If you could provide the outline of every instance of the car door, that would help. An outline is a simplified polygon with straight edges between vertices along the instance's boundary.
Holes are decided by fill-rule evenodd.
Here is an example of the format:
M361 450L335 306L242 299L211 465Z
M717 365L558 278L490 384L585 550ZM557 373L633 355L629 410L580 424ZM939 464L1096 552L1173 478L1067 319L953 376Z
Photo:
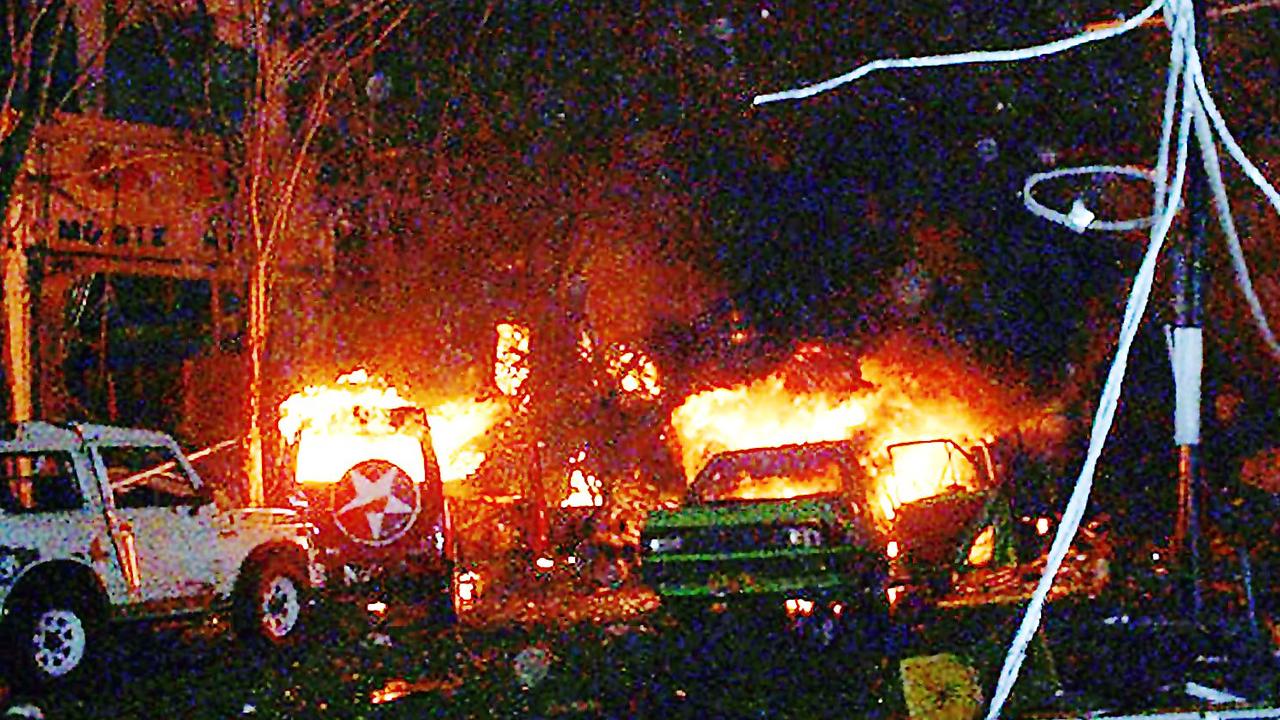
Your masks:
M113 549L112 539L106 531L100 496L94 484L83 480L92 477L92 471L84 456L63 450L48 450L38 445L24 448L21 443L10 443L10 449L0 452L0 585L10 584L30 565L38 561L71 559L91 567L113 602L124 600L128 594L128 585L119 556Z
M111 526L117 542L133 560L141 612L155 614L206 609L213 599L217 570L215 561L219 539L212 508L172 449L162 445L100 445L94 450L109 489Z

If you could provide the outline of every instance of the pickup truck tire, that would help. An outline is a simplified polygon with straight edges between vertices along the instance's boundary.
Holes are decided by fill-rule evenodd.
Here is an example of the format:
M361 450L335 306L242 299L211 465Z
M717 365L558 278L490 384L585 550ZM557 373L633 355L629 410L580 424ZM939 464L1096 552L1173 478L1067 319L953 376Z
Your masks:
M77 595L72 587L23 590L12 606L12 612L4 626L5 643L11 648L10 668L13 672L13 682L23 689L38 690L75 683L98 651L103 629L101 618L94 612L85 598Z
M301 635L303 616L308 604L306 576L299 562L281 553L272 553L259 558L252 558L242 572L235 599L234 612L236 628L243 640L272 647L285 647L295 645Z

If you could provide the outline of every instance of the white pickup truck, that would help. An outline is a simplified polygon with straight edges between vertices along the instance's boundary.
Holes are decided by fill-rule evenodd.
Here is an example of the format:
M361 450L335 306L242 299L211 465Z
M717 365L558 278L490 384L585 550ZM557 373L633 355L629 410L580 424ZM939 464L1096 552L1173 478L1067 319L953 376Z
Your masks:
M71 682L94 656L109 622L162 619L226 610L243 639L281 646L297 640L310 589L324 583L316 560L312 528L287 509L220 509L174 440L161 432L96 425L29 422L10 427L0 433L0 641L11 682L36 687Z

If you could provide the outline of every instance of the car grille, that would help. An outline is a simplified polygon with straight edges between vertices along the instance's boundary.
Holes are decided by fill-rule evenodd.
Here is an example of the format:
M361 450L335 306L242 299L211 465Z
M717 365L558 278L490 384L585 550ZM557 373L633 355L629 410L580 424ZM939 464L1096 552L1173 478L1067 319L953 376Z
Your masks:
M647 556L641 570L647 582L660 592L664 589L685 586L709 586L711 590L732 593L771 592L783 585L800 583L819 578L834 578L846 569L851 550L844 547L828 548L797 548L789 550L757 550L745 552L704 554L675 553Z
M673 529L663 532L656 532L645 538L644 549L649 552L651 539L674 540L679 544L678 552L682 554L720 554L758 551L770 549L784 550L794 547L790 537L796 530L810 530L822 532L816 525L782 524L768 525L751 525L695 527Z

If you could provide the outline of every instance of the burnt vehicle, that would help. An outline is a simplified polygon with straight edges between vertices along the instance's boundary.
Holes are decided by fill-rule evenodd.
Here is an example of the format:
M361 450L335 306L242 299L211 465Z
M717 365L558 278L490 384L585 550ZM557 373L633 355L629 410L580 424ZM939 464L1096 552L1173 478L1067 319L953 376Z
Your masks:
M989 448L983 443L964 448L948 438L895 443L886 448L887 469L893 480L883 484L881 506L889 521L886 549L893 571L889 594L895 603L901 596L936 601L945 597L966 574L981 568L1013 566L1018 562L1017 543L1008 500L997 480Z
M331 601L371 605L397 601L426 611L425 620L433 624L450 624L456 620L455 539L425 410L405 402L386 402L338 407L330 414L319 413L308 417L295 431L289 453L295 490L291 501L317 529L317 542Z
M692 481L683 506L649 514L641 540L643 578L674 614L683 616L750 604L755 611L836 631L851 619L885 621L913 610L1000 601L1003 597L974 592L1008 586L988 583L990 578L1018 575L1021 566L1035 564L1047 547L1051 526L1045 517L1014 517L1008 484L1000 481L988 447L981 443L965 447L947 438L896 443L874 453L859 439L730 452L715 456Z
M697 623L715 614L748 615L767 626L817 630L813 635L826 644L851 623L883 626L889 621L887 535L874 513L874 482L858 460L863 445L852 440L729 452L714 456L690 484L685 503L678 508L657 510L648 515L641 537L641 577L660 597L667 610L683 621Z

